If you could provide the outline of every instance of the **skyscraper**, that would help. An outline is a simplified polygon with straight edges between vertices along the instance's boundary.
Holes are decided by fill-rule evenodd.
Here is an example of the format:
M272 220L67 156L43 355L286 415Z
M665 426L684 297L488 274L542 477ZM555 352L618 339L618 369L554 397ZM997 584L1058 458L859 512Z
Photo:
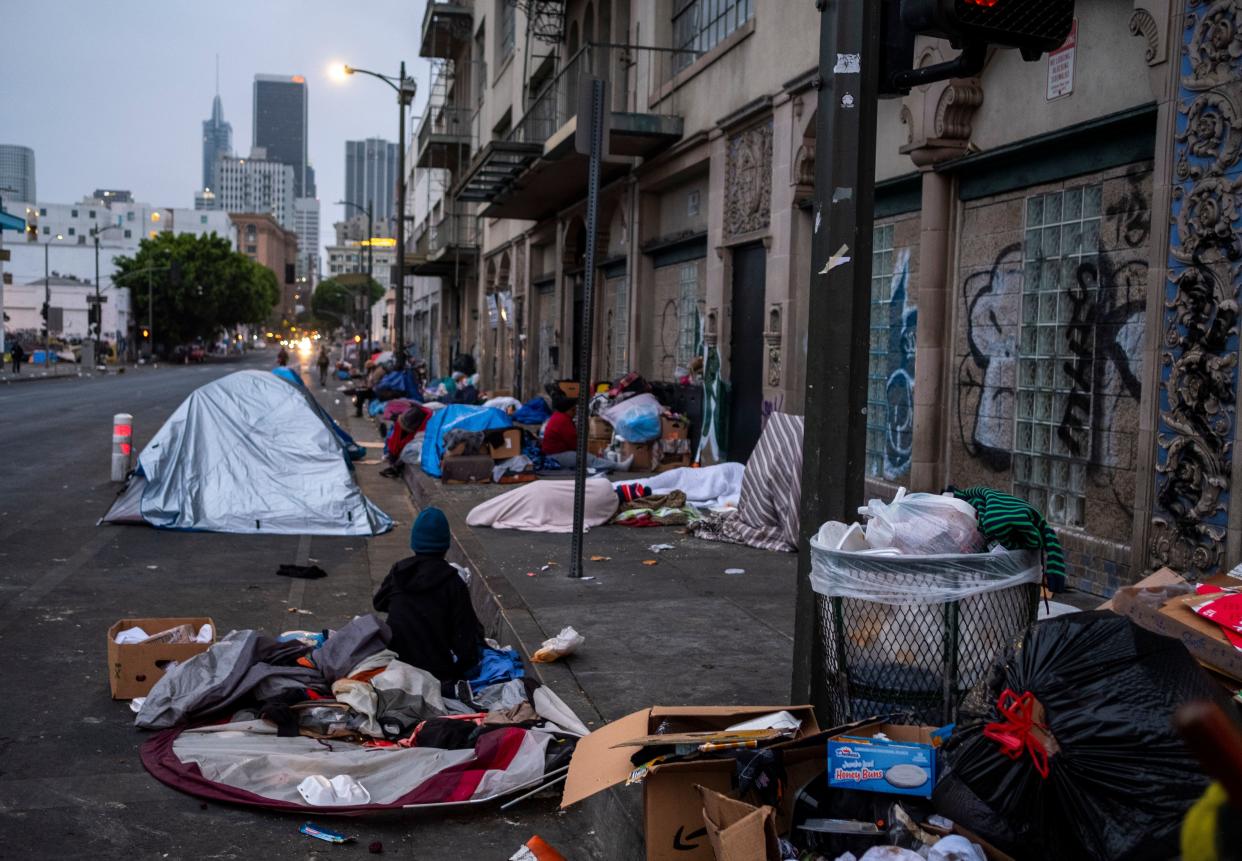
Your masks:
M377 235L392 236L391 224L394 214L395 191L397 180L397 145L382 139L371 139L345 142L345 200L364 209L371 205ZM356 209L344 213L347 218L357 213Z
M37 202L35 176L35 157L33 149L20 145L0 144L0 197L31 203Z
M315 197L313 173L309 172L307 149L308 99L305 79L299 75L271 75L257 74L254 81L253 114L253 147L265 149L269 160L277 161L294 166L294 197Z
M294 169L290 165L270 159L261 148L255 148L247 159L223 155L216 163L216 187L212 188L214 207L232 213L270 213L287 230L294 231L296 224L294 186Z
M221 97L218 92L214 97L211 118L202 123L202 189L214 188L215 183L215 164L221 156L228 156L232 154L231 137L231 125L223 120Z

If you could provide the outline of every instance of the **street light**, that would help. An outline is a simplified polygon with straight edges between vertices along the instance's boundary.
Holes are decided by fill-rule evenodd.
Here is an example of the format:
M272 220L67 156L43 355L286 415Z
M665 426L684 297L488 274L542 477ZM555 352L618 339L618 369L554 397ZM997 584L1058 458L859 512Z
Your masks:
M99 267L100 235L108 230L121 228L120 224L111 224L102 227L96 226L90 230L94 240L95 262L95 315L94 329L95 353L98 354L102 327L102 305L100 285ZM98 365L99 358L97 354L95 360Z
M399 75L395 78L344 64L339 67L339 77L360 74L368 75L384 82L396 92L399 110L397 213L397 257L396 266L398 273L395 300L394 344L393 349L395 362L398 368L404 367L405 357L404 321L405 299L405 267L404 262L405 222L405 115L407 107L411 105L416 91L416 82L405 74L405 61L401 61Z
M370 240L374 238L373 221L373 212L372 203L368 202L365 208L352 201L342 200L337 203L347 206L351 206L365 213L367 217L367 270L368 282L365 286L366 310L364 317L364 328L367 338L367 350L371 350L370 309L371 303L369 294L371 282L373 278L373 245ZM361 365L361 355L358 361Z

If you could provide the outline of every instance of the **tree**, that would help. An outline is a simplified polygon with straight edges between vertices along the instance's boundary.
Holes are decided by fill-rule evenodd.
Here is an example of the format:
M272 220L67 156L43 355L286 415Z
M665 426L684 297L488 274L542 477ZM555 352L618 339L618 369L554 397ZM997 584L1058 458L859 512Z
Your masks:
M350 324L358 326L361 322L357 307L358 298L367 288L367 277L363 275L348 274L337 278L328 278L318 284L312 296L311 309L315 320L333 327L341 327ZM384 295L384 288L372 279L370 283L370 300L367 304L367 309Z
M148 319L147 269L155 270L150 275L154 305L154 327L157 339L168 345L187 343L196 339L211 340L221 331L242 324L264 322L281 297L276 276L272 271L233 249L229 241L213 233L207 236L184 234L178 236L165 232L141 241L138 251L133 257L119 257L114 260L117 270L114 280L131 289L135 319L142 322Z

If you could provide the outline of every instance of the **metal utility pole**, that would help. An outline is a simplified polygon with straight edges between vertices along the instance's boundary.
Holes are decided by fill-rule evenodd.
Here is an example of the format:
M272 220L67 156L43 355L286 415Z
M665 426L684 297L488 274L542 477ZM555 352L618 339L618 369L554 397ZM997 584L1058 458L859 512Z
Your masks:
M588 120L585 139L580 134L576 141L576 149L588 153L588 177L585 266L582 309L578 329L580 358L578 386L576 467L570 578L583 577L582 557L585 510L585 490L593 341L594 304L593 299L596 259L600 165L605 145L606 98L604 80L590 77L582 82L577 114L580 131L584 119Z
M816 124L815 205L808 331L816 334L808 342L806 365L806 397L800 513L801 533L796 608L792 702L810 702L823 715L834 680L823 677L822 633L815 594L811 589L809 540L826 520L853 521L863 500L865 456L877 100L880 59L880 11L877 3L820 0L820 50Z
M399 109L397 231L397 244L396 257L397 279L395 300L394 345L394 358L397 369L403 369L405 364L404 316L405 306L405 264L404 257L406 180L405 169L405 117L407 102L405 98L405 64L403 60L400 65L399 79L400 85L397 91Z
M397 95L399 110L398 168L397 207L397 248L396 255L397 283L395 289L395 313L393 354L397 367L403 366L405 358L404 325L405 295L405 262L404 255L406 178L405 173L405 114L416 93L416 82L406 76L405 64L402 60L398 79L371 71L345 65L342 70L346 75L365 74L383 81L393 88Z
M366 337L366 350L370 350L371 331L370 326L370 311L371 307L370 292L370 287L373 280L373 239L375 238L373 226L373 203L369 201L365 208L352 201L342 200L338 204L354 207L367 215L367 239L366 243L367 253L367 283L365 289L363 322L361 327ZM363 362L359 354L359 365Z
M44 243L45 253L45 300L44 304L45 366L50 368L50 291L49 256L50 242Z

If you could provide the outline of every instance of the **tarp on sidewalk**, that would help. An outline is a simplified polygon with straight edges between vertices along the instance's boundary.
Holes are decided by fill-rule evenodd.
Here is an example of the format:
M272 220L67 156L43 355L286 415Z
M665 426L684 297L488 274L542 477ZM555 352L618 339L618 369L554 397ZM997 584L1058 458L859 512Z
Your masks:
M102 522L144 522L161 528L239 533L341 535L376 535L391 529L392 520L365 497L355 481L346 446L307 391L266 372L250 370L233 373L193 391L174 412L139 455L135 477Z
M444 455L444 437L451 429L479 432L513 427L512 419L502 410L480 406L453 404L435 412L425 425L421 462L424 473L434 477L442 476L441 461Z

